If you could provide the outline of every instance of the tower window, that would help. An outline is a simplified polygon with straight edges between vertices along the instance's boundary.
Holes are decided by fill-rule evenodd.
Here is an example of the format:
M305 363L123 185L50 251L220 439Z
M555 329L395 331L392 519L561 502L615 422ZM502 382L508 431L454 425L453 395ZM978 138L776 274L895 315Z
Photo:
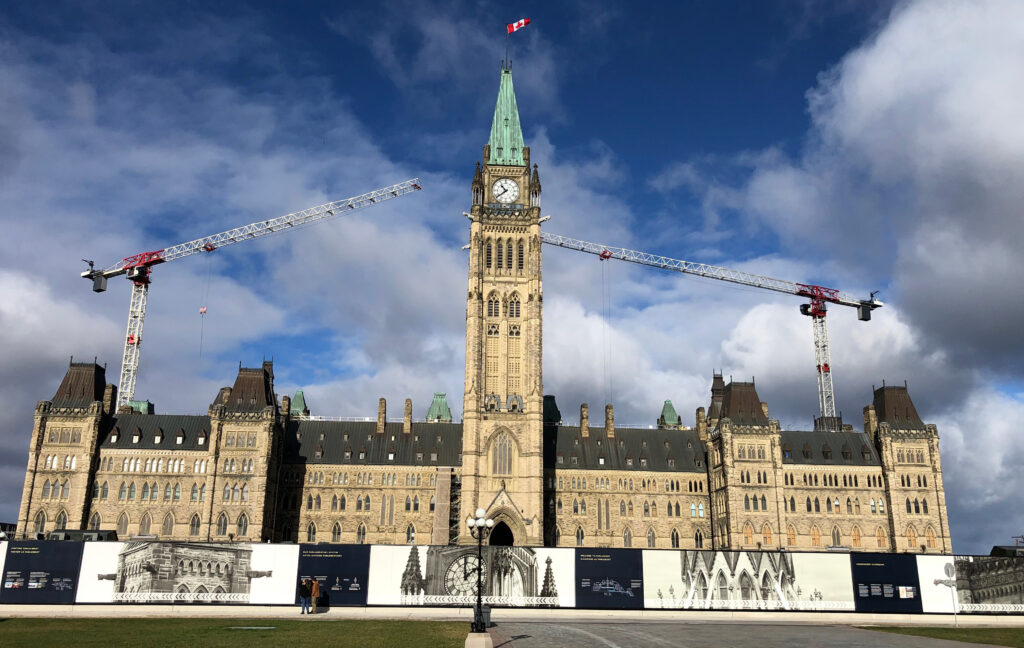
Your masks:
M485 257L485 265L489 270L492 266L492 245L490 241L486 244Z
M503 267L503 249L504 245L500 239L497 244L497 250L496 267L499 269Z
M521 311L521 305L518 296L513 295L510 299L509 304L509 310L508 315L512 318L519 318Z
M507 244L506 266L509 270L512 268L513 258L513 245L510 239Z
M524 269L524 247L521 241L518 245L517 268L520 271Z

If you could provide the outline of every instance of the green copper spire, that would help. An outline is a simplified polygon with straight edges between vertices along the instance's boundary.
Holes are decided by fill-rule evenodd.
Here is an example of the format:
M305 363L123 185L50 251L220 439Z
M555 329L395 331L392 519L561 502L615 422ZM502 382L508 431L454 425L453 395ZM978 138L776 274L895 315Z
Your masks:
M660 426L671 427L680 425L681 419L676 412L670 399L664 402L663 408L659 422Z
M294 397L291 402L291 412L294 414L308 415L309 411L305 402L303 391L299 388L296 392Z
M446 394L442 392L435 392L432 402L428 410L426 418L428 422L443 422L450 423L452 419L451 411L446 401Z
M524 165L523 152L523 139L513 85L511 69L502 67L499 91L493 118L489 141L490 153L487 163L492 164L515 165Z

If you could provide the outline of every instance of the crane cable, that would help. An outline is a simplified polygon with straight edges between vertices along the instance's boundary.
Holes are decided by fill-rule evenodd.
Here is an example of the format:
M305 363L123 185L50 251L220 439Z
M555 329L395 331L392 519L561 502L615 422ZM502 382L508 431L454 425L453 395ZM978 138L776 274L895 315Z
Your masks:
M608 259L603 253L599 258L601 262L602 272L602 335L604 386L606 393L606 403L612 403L613 381L613 372L609 372L608 368L610 355L609 348L607 329L611 311L611 297L609 288L605 261Z
M210 288L212 269L212 258L207 254L207 274L199 311L201 318L201 325L199 347L199 357L202 358L205 323L205 317L207 313L207 306Z

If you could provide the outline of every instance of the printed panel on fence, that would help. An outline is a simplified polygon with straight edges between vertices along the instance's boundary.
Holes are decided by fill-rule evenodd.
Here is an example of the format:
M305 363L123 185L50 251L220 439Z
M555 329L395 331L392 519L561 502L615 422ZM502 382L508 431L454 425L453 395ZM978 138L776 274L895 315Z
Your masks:
M949 613L1014 614L1024 614L1024 557L978 556L917 556L917 564L924 612Z
M574 550L519 547L483 547L481 564L475 546L388 546L376 545L371 548L368 604L376 605L469 606L475 604L478 575L481 583L484 604L499 607L573 607L575 603L573 584Z
M645 607L649 609L698 609L820 611L854 611L849 557L843 554L772 552L749 552L644 550L643 555Z
M132 542L86 542L76 603L176 603L293 604L297 578L298 546L238 543Z
M866 612L921 613L922 609L916 556L906 554L852 553L850 557L856 612Z
M641 609L644 604L644 581L642 551L630 549L576 549L576 603L579 608Z
M318 581L320 594L317 604L319 608L328 608L332 606L366 606L370 555L370 545L324 545L304 544L299 547L298 580L311 579ZM296 592L294 602L298 603L298 586Z
M0 603L63 604L74 602L82 551L82 543L73 542L23 541L13 541L8 544L6 559L3 564L3 586L0 590Z

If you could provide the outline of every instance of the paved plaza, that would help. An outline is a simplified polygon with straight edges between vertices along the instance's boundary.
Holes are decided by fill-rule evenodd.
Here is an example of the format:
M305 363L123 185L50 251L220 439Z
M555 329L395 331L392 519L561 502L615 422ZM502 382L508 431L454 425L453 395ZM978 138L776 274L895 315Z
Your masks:
M490 629L495 648L537 648L555 646L566 648L639 648L643 647L722 648L756 646L760 648L786 648L828 646L832 648L952 648L978 647L987 644L972 644L880 632L844 626L789 625L779 624L765 625L740 623L578 623L507 622Z

